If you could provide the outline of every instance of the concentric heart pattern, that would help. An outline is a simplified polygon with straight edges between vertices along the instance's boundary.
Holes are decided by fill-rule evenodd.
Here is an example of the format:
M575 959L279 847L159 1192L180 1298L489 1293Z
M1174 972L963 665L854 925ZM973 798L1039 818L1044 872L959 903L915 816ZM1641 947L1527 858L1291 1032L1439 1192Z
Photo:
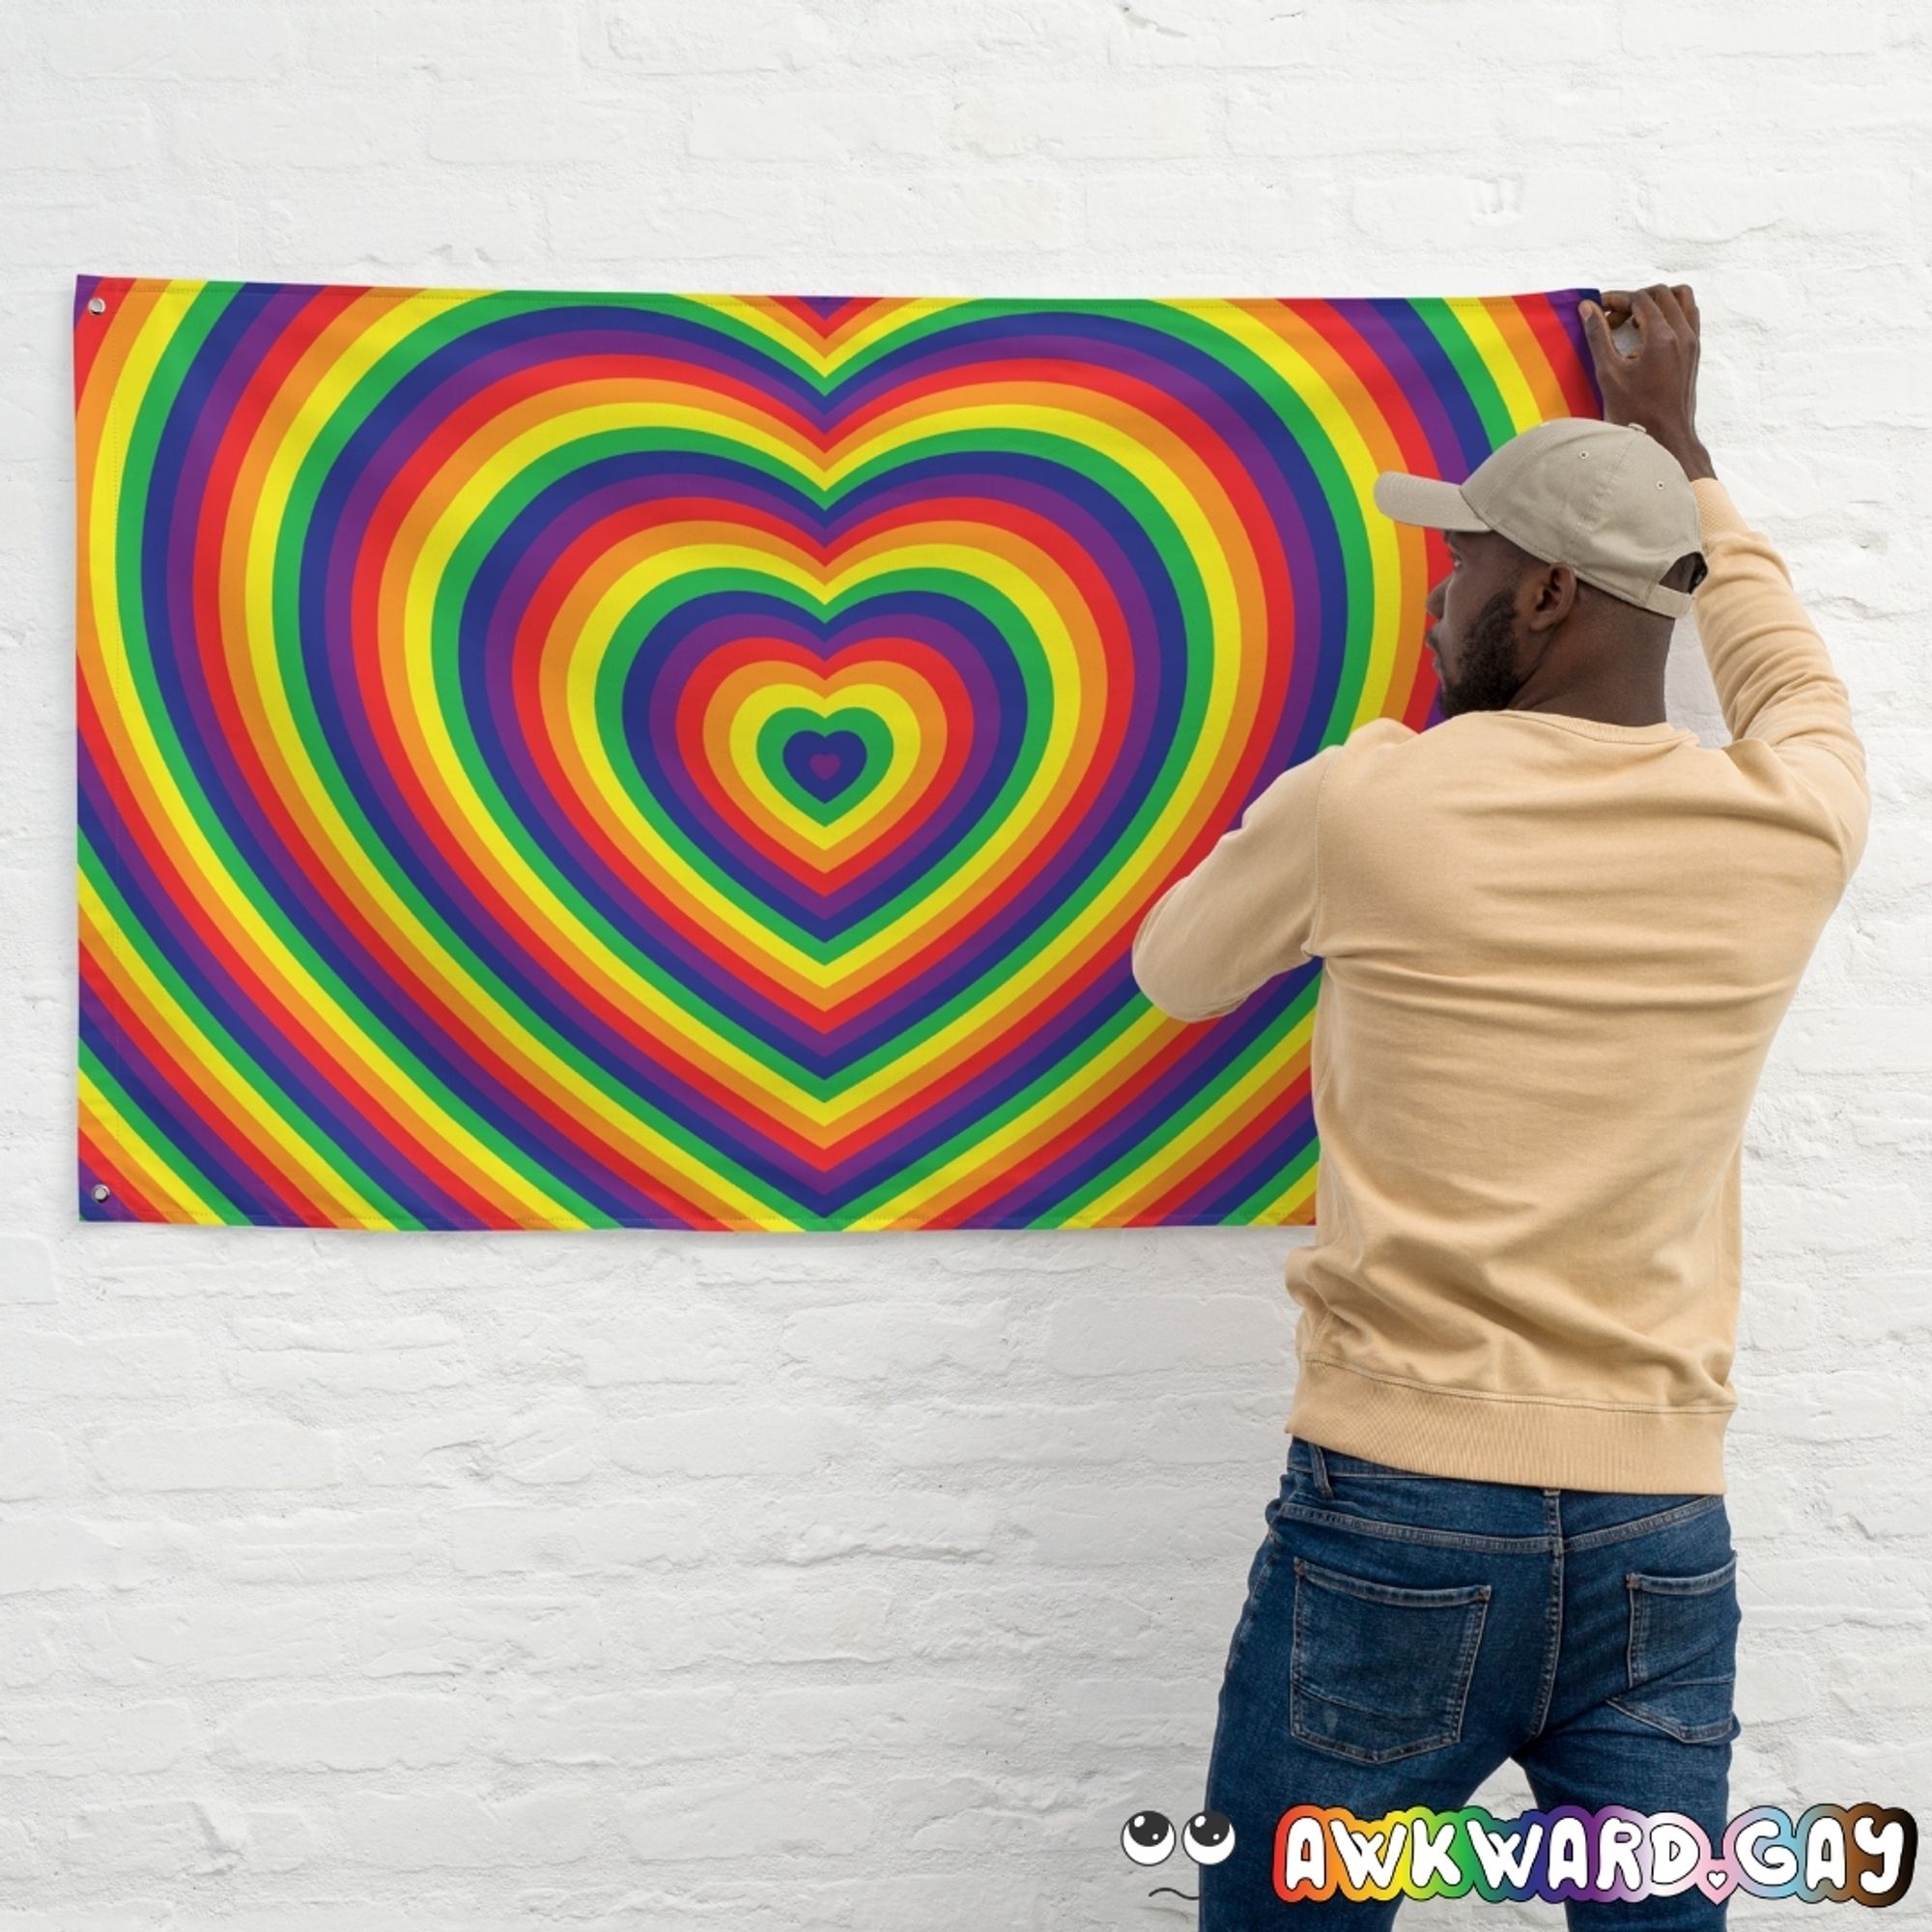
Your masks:
M1317 1151L1306 1071L1319 961L1204 1025L1168 1019L1134 985L1129 946L1142 916L1281 771L1382 714L1426 726L1435 692L1421 643L1440 539L1380 518L1369 491L1384 467L1456 478L1530 422L1601 411L1570 291L1471 299L912 299L445 290L81 276L76 285L80 1211L86 1219L397 1229L639 1227L787 1231L1309 1223Z

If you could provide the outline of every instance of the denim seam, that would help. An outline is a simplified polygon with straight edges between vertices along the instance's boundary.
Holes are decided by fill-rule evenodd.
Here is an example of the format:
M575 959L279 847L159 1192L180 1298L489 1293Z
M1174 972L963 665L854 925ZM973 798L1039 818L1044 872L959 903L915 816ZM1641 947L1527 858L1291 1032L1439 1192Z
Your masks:
M1734 1577L1738 1561L1734 1553L1721 1567L1690 1577L1662 1577L1633 1571L1625 1575L1629 1615L1626 1652L1627 1690L1609 1695L1605 1700L1627 1716L1686 1745L1720 1744L1733 1735L1736 1719L1734 1708L1720 1718L1690 1725L1662 1712L1629 1701L1645 1686L1650 1632L1650 1595L1661 1595L1683 1599L1713 1595ZM1732 1692L1726 1703L1735 1700L1735 1671L1728 1676L1682 1681L1727 1685ZM1651 1591L1652 1583L1688 1584L1691 1588Z
M1703 1515L1720 1506L1724 1498L1719 1494L1712 1494L1635 1520L1565 1538L1565 1548L1574 1551L1644 1535Z
M1719 1743L1736 1734L1737 1719L1734 1713L1706 1725L1687 1726L1654 1712L1632 1706L1621 1694L1609 1694L1605 1701L1627 1716L1682 1743L1692 1745L1708 1745Z
M1664 1530L1676 1522L1686 1522L1719 1506L1724 1498L1715 1494L1699 1496L1645 1517L1633 1517L1629 1522L1612 1522L1601 1530L1583 1530L1578 1535L1560 1538L1565 1549L1595 1549L1604 1544L1615 1544L1630 1536L1650 1536L1654 1530ZM1344 1468L1336 1472L1348 1482L1413 1482L1417 1484L1443 1484L1460 1479L1452 1476L1431 1476L1419 1470L1369 1470L1365 1468ZM1333 1500L1333 1485L1325 1493L1325 1499ZM1331 1455L1324 1455L1324 1463L1331 1463ZM1291 1462L1291 1476L1297 1473Z
M1556 1545L1551 1536L1508 1537L1435 1529L1421 1525L1396 1524L1350 1516L1292 1500L1284 1503L1281 1513L1301 1520L1389 1539L1490 1551L1496 1553L1548 1553Z
M1283 1511L1303 1519L1400 1540L1420 1541L1445 1546L1489 1549L1503 1553L1538 1553L1560 1547L1572 1552L1649 1534L1713 1511L1724 1501L1720 1495L1713 1495L1630 1521L1569 1537L1548 1534L1532 1537L1508 1537L1436 1529L1424 1525L1399 1525L1354 1517L1293 1500L1283 1503Z
M1559 1526L1551 1552L1551 1587L1546 1609L1546 1634L1545 1658L1539 1689L1538 1710L1530 1736L1540 1736L1547 1722L1560 1662L1562 1623L1564 1545L1560 1532L1560 1508L1552 1499L1545 1505Z
M1350 1483L1371 1482L1447 1483L1463 1479L1442 1477L1423 1472L1361 1470L1347 1467L1333 1472L1332 1460L1329 1464L1332 1473L1340 1473Z
M1634 1571L1626 1572L1626 1583L1653 1595L1684 1597L1705 1595L1717 1591L1736 1577L1737 1558L1734 1553L1725 1563L1710 1571L1687 1577Z
M1311 1574L1317 1583L1344 1595L1399 1607L1462 1607L1474 1601L1487 1599L1492 1587L1484 1582L1427 1589L1382 1583L1377 1579L1355 1577L1299 1555L1294 1559L1297 1576Z
M1232 1677L1257 1620L1261 1595L1275 1568L1281 1548L1270 1531L1268 1546L1253 1587L1250 1591L1232 1641L1223 1675L1224 1684Z

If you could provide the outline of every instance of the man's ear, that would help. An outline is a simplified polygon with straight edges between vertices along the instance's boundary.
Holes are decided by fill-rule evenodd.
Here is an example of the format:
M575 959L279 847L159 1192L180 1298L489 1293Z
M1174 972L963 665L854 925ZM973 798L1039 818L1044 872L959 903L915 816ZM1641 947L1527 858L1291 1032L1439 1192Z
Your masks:
M1569 565L1531 559L1532 602L1524 619L1526 627L1533 630L1550 627L1564 620L1576 606L1585 587Z

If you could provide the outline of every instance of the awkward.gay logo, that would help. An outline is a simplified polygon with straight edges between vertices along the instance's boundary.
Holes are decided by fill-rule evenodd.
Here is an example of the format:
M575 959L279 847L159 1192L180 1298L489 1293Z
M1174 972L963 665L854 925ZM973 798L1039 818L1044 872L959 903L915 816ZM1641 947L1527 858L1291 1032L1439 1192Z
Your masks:
M1898 1902L1909 1888L1916 1860L1917 1825L1910 1811L1861 1804L1809 1806L1796 1821L1775 1806L1758 1806L1735 1816L1716 1849L1693 1821L1676 1812L1644 1813L1613 1804L1593 1811L1567 1804L1500 1821L1481 1806L1444 1812L1410 1806L1366 1822L1346 1809L1298 1805L1282 1814L1275 1833L1272 1872L1275 1892L1284 1900L1479 1897L1491 1900L1632 1900L1699 1889L1718 1902L1740 1890L1758 1897L1886 1906Z

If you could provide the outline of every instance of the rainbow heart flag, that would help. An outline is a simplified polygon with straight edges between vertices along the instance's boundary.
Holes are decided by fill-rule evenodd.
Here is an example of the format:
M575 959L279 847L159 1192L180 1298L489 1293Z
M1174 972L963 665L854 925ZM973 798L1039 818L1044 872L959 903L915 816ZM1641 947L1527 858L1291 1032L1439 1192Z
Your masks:
M1602 412L1575 305L1587 290L1453 299L972 299L462 290L80 275L76 281L79 1208L83 1219L375 1229L646 1228L783 1230L1308 1224L1318 1148L1307 1075L1320 961L1272 981L1225 1017L1189 1026L1151 1008L1129 971L1138 922L1281 772L1381 715L1426 727L1435 691L1421 639L1441 539L1381 518L1369 492L1385 467L1461 479L1496 444L1547 416Z

